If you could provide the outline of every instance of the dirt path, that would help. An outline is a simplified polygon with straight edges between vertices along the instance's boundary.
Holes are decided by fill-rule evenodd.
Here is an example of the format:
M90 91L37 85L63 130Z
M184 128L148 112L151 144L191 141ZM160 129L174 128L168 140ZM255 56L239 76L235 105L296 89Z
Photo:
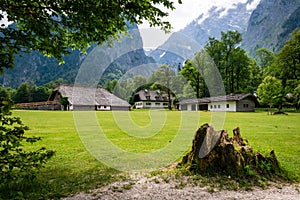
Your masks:
M154 177L148 178L144 176L128 180L116 182L104 187L92 191L88 194L84 193L79 193L73 196L63 199L66 200L80 200L84 199L89 200L95 199L116 200L120 199L129 200L133 199L154 200L160 200L162 199L166 200L181 199L198 199L213 200L211 199L231 200L235 199L244 200L300 200L300 184L284 185L283 184L271 186L266 189L254 188L250 191L243 191L245 190L235 191L224 190L218 191L213 191L208 187L203 187L188 185L182 185L182 181L171 181L167 183L161 179Z

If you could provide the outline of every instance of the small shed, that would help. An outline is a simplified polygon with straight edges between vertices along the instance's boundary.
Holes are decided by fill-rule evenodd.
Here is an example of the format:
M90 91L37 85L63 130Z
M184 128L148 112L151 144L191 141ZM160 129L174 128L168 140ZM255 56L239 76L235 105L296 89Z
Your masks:
M202 98L189 99L183 100L178 103L178 106L179 110L186 110L195 111L199 110L218 111L239 112L254 112L255 110L255 106L257 103L257 98L253 95L249 93L250 94L233 94L221 96L218 96Z
M130 110L130 104L126 101L120 98L109 92L103 88L98 88L81 86L65 85L61 85L54 89L49 97L48 101L60 102L62 110Z

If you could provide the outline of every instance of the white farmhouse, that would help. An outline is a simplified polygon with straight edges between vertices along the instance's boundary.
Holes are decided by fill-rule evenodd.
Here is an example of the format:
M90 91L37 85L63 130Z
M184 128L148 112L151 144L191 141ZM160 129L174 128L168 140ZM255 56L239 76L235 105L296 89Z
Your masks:
M251 94L230 94L230 95L201 98L189 99L183 100L178 103L178 106L179 110L197 111L199 110L218 111L239 112L254 112L255 110L255 105L257 102L257 100L255 96Z
M155 91L146 89L143 89L136 93L134 96L135 107L138 109L147 108L153 108L157 109L164 108L168 108L168 96L166 93L162 92L159 90ZM172 99L172 96L171 97Z

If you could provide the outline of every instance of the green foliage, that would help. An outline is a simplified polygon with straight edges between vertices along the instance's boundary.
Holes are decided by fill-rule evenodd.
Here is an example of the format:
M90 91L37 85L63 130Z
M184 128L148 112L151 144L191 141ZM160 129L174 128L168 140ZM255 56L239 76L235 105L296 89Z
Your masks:
M287 41L283 48L280 51L276 56L276 59L274 65L274 75L279 78L283 80L282 81L285 87L286 82L288 79L293 80L299 80L300 78L300 58L299 60L300 54L300 29L296 29L293 33L291 39Z
M5 87L0 86L0 98L7 99L11 98L10 97L10 95L8 91Z
M275 78L276 77L268 76L267 77L266 76L260 85L259 85L257 90L258 98L259 102L265 105L268 105L270 109L274 106L278 105L282 103L282 85L280 80Z
M275 55L274 57L274 53L269 50L265 48L260 48L256 50L256 54L258 58L258 63L260 67L261 67L264 72L266 72L269 67L271 66L274 61Z
M241 49L239 45L242 41L242 37L240 33L236 31L230 31L226 32L221 32L221 37L220 41L215 38L209 38L209 42L206 44L205 49L210 56L211 56L221 75L224 83L225 89L227 94L232 93L243 92L243 90L247 85L248 80L249 76L249 64L250 60L243 49Z
M244 166L244 170L246 175L249 176L253 177L254 175L255 177L255 172L251 169L250 164L249 166L248 164Z
M18 87L15 93L12 97L15 103L21 103L36 102L47 101L48 98L53 88L51 88L51 89L45 86L38 86L25 82Z
M247 86L244 87L246 88L244 92L254 94L256 91L259 85L262 81L263 77L263 72L261 68L257 65L255 60L253 59L251 59L249 63L249 77L247 82Z
M112 80L107 80L104 85L103 88L112 93L113 93L113 91L118 81L116 80L114 80L110 81Z
M90 43L96 42L100 44L106 41L119 37L121 33L126 32L126 22L140 24L145 20L149 22L151 26L158 26L165 30L170 30L171 26L169 22L162 20L169 14L161 9L159 5L171 10L174 10L174 2L167 0L155 0L147 1L143 0L137 1L113 1L109 0L101 1L91 0L83 1L79 0L67 1L45 1L41 2L37 0L26 1L26 3L12 0L2 1L0 5L0 10L6 13L8 20L16 24L10 27L0 26L0 32L5 37L1 37L0 50L2 57L0 67L1 72L5 68L12 68L15 54L21 52L27 52L32 49L37 50L48 56L52 56L58 59L62 62L63 58L63 54L68 54L71 48L77 48L84 52ZM4 19L4 15L0 15L0 20ZM177 1L181 4L181 0Z
M196 93L196 98L205 97L209 95L208 90L205 83L204 79L205 73L204 75L204 71L207 66L203 62L201 59L202 55L204 52L205 51L201 51L197 53L195 57L192 61L188 60L185 63L181 71L180 72L181 75L188 80L190 84Z
M161 89L168 94L168 109L171 110L172 108L172 101L171 97L172 89L173 82L176 76L174 71L170 66L163 64L165 65L162 65L149 77L148 82L153 84L154 85L163 86L159 89Z
M34 143L42 139L39 137L28 137L24 135L25 131L28 130L28 127L23 125L19 117L12 117L11 115L10 108L13 103L9 100L5 100L4 98L0 98L0 164L0 188L7 184L9 185L15 183L28 179L34 178L36 170L40 168L54 155L54 151L46 150L46 148L42 147L38 150L34 151L29 151L27 152L23 150L24 143Z
M298 85L294 90L294 94L297 104L300 105L300 84L298 84Z

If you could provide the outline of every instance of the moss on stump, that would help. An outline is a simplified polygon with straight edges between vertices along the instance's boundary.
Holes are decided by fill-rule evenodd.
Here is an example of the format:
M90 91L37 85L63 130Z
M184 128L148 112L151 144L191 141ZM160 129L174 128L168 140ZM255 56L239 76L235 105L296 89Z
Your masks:
M255 152L252 147L248 145L248 141L242 138L238 127L233 130L233 137L228 137L228 134L226 130L216 131L212 127L207 124L203 124L197 131L194 138L191 151L184 156L180 165L186 167L191 171L201 174L220 174L236 176L258 176L271 177L280 174L281 171L279 163L273 150L266 156L259 152Z

